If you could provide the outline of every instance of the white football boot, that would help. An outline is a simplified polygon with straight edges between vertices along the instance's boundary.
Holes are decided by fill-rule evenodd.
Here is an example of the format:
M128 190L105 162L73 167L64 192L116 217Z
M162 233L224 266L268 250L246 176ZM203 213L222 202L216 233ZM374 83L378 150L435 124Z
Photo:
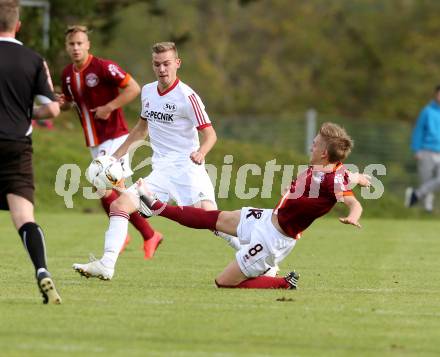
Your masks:
M90 277L94 277L98 278L102 280L111 280L114 274L114 268L109 268L104 266L100 260L96 260L96 258L91 255L90 258L90 262L85 264L80 264L76 263L72 266L74 270L78 272L79 274L88 278Z
M161 212L155 211L152 208L153 206L158 200L153 193L149 190L147 186L141 177L136 183L136 189L138 193L140 200L140 206L138 210L141 215L145 218L148 218L155 215L157 215Z

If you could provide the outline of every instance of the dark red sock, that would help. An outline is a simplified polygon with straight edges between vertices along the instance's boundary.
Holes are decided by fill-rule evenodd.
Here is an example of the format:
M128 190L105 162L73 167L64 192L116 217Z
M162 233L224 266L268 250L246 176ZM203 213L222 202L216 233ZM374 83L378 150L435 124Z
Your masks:
M110 209L110 204L119 197L117 193L113 190L112 190L110 195L107 197L103 197L101 198L101 202L102 206L107 214L108 215L109 215Z
M142 234L144 241L149 239L152 238L155 232L154 230L145 218L142 217L139 213L140 212L135 212L130 215L130 219L129 220L132 225Z
M172 206L165 203L160 202L156 202L153 207L154 210L160 212L159 215L170 219L190 228L216 230L216 223L219 215L221 211L217 210L210 211L206 211L202 209L188 206Z
M288 289L290 286L288 282L282 277L278 277L258 276L260 277L246 279L233 288L266 289Z

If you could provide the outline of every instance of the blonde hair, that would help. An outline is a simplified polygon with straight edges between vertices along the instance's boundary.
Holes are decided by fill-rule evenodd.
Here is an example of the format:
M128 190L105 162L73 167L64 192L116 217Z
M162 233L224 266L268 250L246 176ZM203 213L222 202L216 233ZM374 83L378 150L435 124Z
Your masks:
M87 26L81 25L71 25L70 27L69 25L64 34L65 34L66 39L67 38L76 33L81 32L85 33L87 35L91 32L88 28Z
M152 52L157 54L169 51L174 51L176 59L177 57L178 59L178 52L176 46L174 42L158 42L160 43L155 43L152 47Z
M0 32L9 32L14 30L16 25L19 20L19 0L0 0Z
M335 163L346 159L350 153L354 145L352 138L348 135L344 128L334 123L326 122L321 127L319 133L323 139L325 143L328 154L328 159L330 163Z

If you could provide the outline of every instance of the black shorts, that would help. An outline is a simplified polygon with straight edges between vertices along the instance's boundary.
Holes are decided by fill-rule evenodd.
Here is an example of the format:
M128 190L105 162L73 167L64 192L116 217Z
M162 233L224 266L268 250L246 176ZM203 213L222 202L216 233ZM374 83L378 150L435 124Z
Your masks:
M0 140L0 210L9 210L6 195L10 193L23 197L32 203L34 203L34 179L32 161L32 155L33 151L31 143Z

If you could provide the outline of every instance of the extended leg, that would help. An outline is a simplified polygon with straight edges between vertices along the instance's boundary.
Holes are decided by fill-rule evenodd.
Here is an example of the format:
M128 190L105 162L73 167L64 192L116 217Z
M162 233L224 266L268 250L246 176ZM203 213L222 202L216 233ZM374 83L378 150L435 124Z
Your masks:
M219 237L223 239L227 244L235 250L237 251L240 249L241 245L239 239L235 236L219 231L215 230L217 231L213 231L214 235ZM208 200L204 200L200 202L199 201L200 208L205 209L203 210L209 211L216 210L218 206L214 203ZM199 205L195 205L196 208Z

